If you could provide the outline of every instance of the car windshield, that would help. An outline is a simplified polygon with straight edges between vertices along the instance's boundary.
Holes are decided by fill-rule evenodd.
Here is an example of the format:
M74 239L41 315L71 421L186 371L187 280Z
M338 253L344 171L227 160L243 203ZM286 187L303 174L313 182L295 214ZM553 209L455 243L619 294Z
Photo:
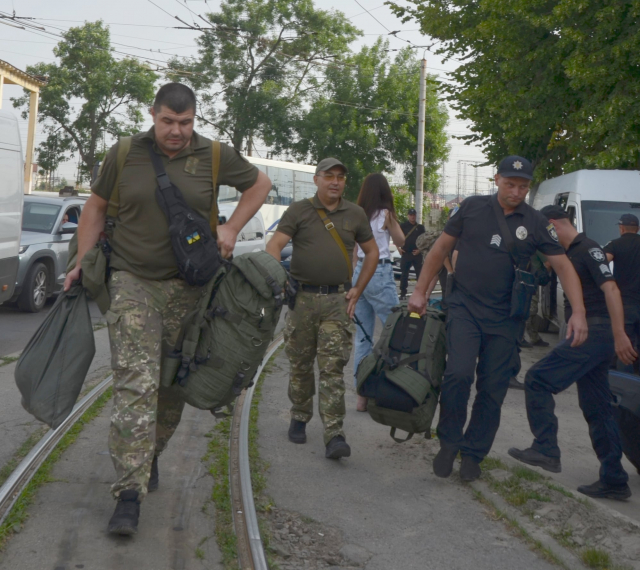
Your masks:
M582 201L583 229L587 236L603 246L610 241L619 237L618 222L622 214L633 214L640 217L640 203L599 201Z
M51 233L60 212L61 206L50 204L34 202L25 202L24 205L22 227L22 231L29 231L41 233Z

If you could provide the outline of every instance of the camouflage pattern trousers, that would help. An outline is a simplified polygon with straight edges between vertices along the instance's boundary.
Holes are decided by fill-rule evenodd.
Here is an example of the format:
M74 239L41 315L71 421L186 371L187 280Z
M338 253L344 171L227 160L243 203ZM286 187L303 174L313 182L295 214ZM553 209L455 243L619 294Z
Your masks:
M284 333L286 353L290 362L289 398L292 403L291 414L292 419L308 423L313 415L313 398L315 390L314 362L317 356L319 371L319 413L324 426L324 440L325 446L334 436L343 435L343 422L346 411L344 398L345 390L343 370L349 359L352 346L353 331L351 321L346 311L347 303L344 293L324 295L299 290L296 300L295 309L287 313Z
M173 389L160 386L160 367L162 346L171 346L176 342L181 320L187 312L194 308L202 292L201 288L189 286L184 280L176 279L159 281L143 279L124 271L115 271L111 276L108 284L111 300L110 308L106 315L110 337L114 383L114 398L109 439L109 450L116 472L116 481L112 487L112 494L117 498L122 490L137 490L141 500L146 494L153 456L161 453L178 426L185 403Z

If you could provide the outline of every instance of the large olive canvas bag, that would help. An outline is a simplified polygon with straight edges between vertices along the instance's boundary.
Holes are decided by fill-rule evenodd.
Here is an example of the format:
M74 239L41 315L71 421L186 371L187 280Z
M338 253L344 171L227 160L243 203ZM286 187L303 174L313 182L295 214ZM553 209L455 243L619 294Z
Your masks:
M44 321L29 342L19 359L15 371L15 381L22 395L22 405L31 414L55 430L72 411L82 387L95 353L95 341L86 292L81 286L74 286L67 292L61 293Z

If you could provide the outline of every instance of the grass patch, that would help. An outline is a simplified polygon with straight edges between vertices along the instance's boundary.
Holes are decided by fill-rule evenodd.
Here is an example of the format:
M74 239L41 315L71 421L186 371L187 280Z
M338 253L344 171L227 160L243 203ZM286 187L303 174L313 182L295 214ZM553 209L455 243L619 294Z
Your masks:
M201 548L197 547L195 551L195 557L200 560L204 560L205 556L204 552Z
M525 467L519 466L515 466L511 468L511 472L517 477L524 480L531 482L543 482L547 478L539 473Z
M605 570L611 567L611 559L609 554L602 550L595 548L587 548L581 552L581 560L590 568Z
M507 465L499 459L492 457L486 456L481 464L482 471L488 471L496 469L503 469L501 470L510 471Z
M18 360L19 360L19 356L3 356L5 357L0 357L0 367L6 365L7 365Z
M99 415L103 408L111 398L113 389L109 388L92 405L70 429L60 441L53 451L40 467L32 479L20 495L6 519L0 527L0 551L4 550L8 540L15 532L19 531L28 517L28 508L33 502L39 488L46 483L53 481L52 474L53 468L62 455L76 440L86 425Z
M489 510L492 520L501 521L517 536L526 542L530 548L545 560L557 565L565 570L570 570L568 566L550 549L546 547L538 540L534 539L520 523L503 512L498 509L493 502L486 498L481 492L474 490L473 493L475 498Z
M572 540L573 534L573 530L570 526L566 526L557 532L550 534L554 539L565 548L572 550L575 546Z
M31 450L50 428L42 427L32 433L28 438L16 451L13 456L0 470L0 485L4 484L4 483L22 460Z

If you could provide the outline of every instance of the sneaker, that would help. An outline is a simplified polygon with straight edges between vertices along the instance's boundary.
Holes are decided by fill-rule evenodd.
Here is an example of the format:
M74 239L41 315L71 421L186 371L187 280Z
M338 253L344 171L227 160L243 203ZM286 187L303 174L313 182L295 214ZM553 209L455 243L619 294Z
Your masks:
M108 532L114 534L125 536L134 535L137 531L140 509L140 504L138 500L138 492L133 490L125 490L120 493L114 513L111 518L108 525Z
M306 443L306 423L298 420L292 419L290 425L288 433L288 437L291 442L298 444L302 444Z
M331 459L338 459L344 457L348 457L351 455L351 451L350 447L346 442L343 436L338 435L332 438L326 446L325 457Z
M510 448L507 453L512 457L526 464L539 467L550 472L557 473L561 473L561 465L560 458L549 457L531 448L520 450L516 448Z
M522 339L518 341L518 345L522 348L532 348L533 346L533 344L525 339Z
M150 477L148 483L147 491L152 492L156 491L159 487L159 482L158 461L158 457L154 455L151 468Z
M524 390L524 383L519 382L516 377L511 377L509 381L509 388L512 389Z
M619 500L625 500L631 497L631 491L627 483L621 486L612 486L597 480L596 482L590 485L582 485L577 487L577 491L592 498L605 498Z
M537 347L548 347L551 345L548 343L540 338L531 344L534 346Z
M450 476L452 472L454 462L458 452L449 448L441 447L440 450L433 461L432 467L435 475L442 478L446 478Z
M463 456L460 469L460 477L463 482L472 482L479 478L481 474L481 469L479 464L475 460L468 456Z

